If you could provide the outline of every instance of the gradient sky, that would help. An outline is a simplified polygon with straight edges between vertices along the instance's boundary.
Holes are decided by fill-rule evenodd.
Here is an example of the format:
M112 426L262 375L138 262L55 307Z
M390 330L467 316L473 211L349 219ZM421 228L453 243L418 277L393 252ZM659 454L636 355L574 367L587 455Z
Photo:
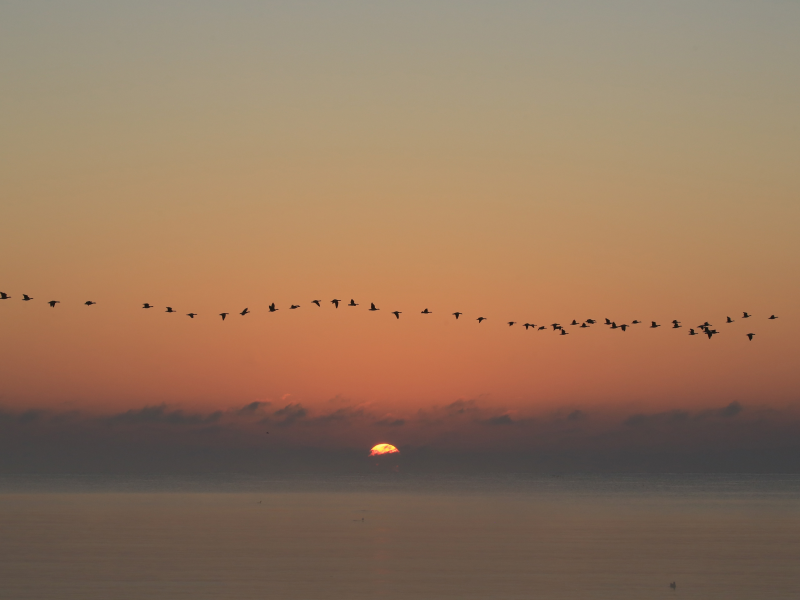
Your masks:
M4 2L0 11L0 289L14 297L0 305L0 404L18 415L33 407L115 414L163 404L182 411L228 410L256 401L302 406L310 415L367 406L375 418L399 418L472 400L496 417L519 419L549 411L704 411L739 403L746 407L792 407L800 384L798 308L800 260L800 4L793 2L458 2ZM565 337L503 325L507 321L547 323L608 317L619 322L680 319L686 328L612 332L600 326ZM686 336L687 327L708 320L722 333L713 339ZM310 299L335 297L363 303L356 309L311 306ZM218 312L253 311L221 323Z

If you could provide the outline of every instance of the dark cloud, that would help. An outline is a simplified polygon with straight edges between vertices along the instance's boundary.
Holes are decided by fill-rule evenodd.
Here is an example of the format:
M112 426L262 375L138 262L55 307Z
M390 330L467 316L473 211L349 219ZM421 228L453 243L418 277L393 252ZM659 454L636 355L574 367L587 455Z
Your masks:
M132 409L106 418L106 422L110 424L165 424L178 426L203 424L218 421L222 416L222 411L216 411L207 415L186 413L182 410L169 410L166 404L150 406L139 409Z
M272 404L270 402L262 401L254 401L244 406L236 411L236 414L239 416L246 417L251 416Z
M383 427L400 427L406 424L406 420L404 419L395 418L389 415L375 422L376 425Z
M652 414L634 414L623 421L625 425L634 427L648 424L659 423L681 423L687 421L690 416L689 412L682 410L673 410L670 411Z
M582 411L576 409L568 414L566 418L568 422L569 421L580 421L586 419L586 414Z
M719 415L723 417L733 417L741 413L743 409L742 405L738 402L734 401L727 406L719 410Z
M300 404L288 404L287 406L274 412L273 416L278 418L281 425L290 425L306 417L308 413Z
M509 414L499 415L500 416L490 417L482 422L491 425L512 425L516 423Z

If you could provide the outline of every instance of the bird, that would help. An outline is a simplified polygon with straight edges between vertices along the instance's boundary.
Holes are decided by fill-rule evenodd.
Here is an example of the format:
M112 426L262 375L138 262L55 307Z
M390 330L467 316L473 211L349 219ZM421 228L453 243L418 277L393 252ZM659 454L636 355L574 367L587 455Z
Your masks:
M627 324L623 324L618 327L624 332L625 332L628 326Z
M335 308L338 308L339 304L339 302L341 302L342 301L338 299L334 299L330 301L335 305Z
M610 319L606 318L605 320L605 324L608 325L612 324L611 323Z
M376 307L374 303L371 303L370 305L370 309L367 310L372 311L376 311L380 310L380 309Z
M650 328L656 328L661 326L654 321L652 321L651 324Z
M727 316L726 319L726 323L731 323L735 321L731 318L731 317Z
M249 309L247 308L246 308L239 314L242 316L244 316L250 313Z
M711 324L707 321L697 327L704 328L711 327Z
M154 307L148 303L144 303L143 306L143 308L148 309Z
M510 326L512 326L517 323L512 321L510 322L508 322L509 327Z
M718 331L711 329L706 329L705 332L709 339L711 339L714 334L718 334Z
M269 312L274 312L278 310L280 310L275 307L275 303L271 303L268 308L269 310Z
M587 322L583 322L585 323L582 323L580 327L583 328L587 328L590 326L586 324L588 323Z
M770 320L773 320L779 318L774 314L767 318Z
M546 327L545 326L541 326L537 329L540 330L546 330Z
M166 306L166 311L164 311L168 313L172 313L176 312L173 308L168 306L167 308Z
M561 327L561 331L560 335L568 335L568 332L562 328Z
M746 335L751 342L755 334L753 333L749 333L747 334Z
M679 325L681 322L677 320L673 320L672 323L674 325Z
M86 301L84 304L87 306L89 306L97 304L96 302L92 301Z
M573 321L572 320L571 325L577 325L579 324L574 318Z
M290 309L296 309L300 307L300 305L296 305L292 304L290 307Z
M633 325L638 324L639 324L642 322L638 320L633 320L632 323Z
M23 294L23 296L22 300L25 301L29 301L34 299L29 296L30 295L24 294Z
M398 320L401 313L402 315L401 311L394 311L390 314L394 314L395 315Z
M751 315L749 313L745 312L743 312L743 314L742 318L749 318Z
M675 329L677 328L681 328L682 326L677 322L673 322L673 327L671 327Z
M691 336L698 335L693 328L690 328L689 334L687 334Z
M460 312L454 312L453 315L453 317L454 315L457 321L458 319L462 313Z
M317 305L319 307L321 306L320 302L322 301L318 300L312 300L312 303Z
M557 323L554 323L550 325L552 326L554 331L560 329L562 329L561 325Z
M56 304L61 302L59 301L54 301L52 300L47 303L52 307L55 307Z
M193 319L197 314L198 313L189 313L186 315Z
M4 292L0 292L0 300L10 299L10 296Z
M528 323L524 323L523 326L526 330L527 331L529 327L533 327L535 330L535 325L533 324Z
M220 317L221 315L223 321L224 321L226 317L229 313L225 312L221 313L220 312Z
M591 325L596 323L596 320L592 319L586 319L586 323L589 323Z
M612 322L610 328L610 329L614 329L618 328L617 324L614 322Z
M421 310L421 314L431 314L433 313L426 308L422 311Z
M484 320L486 320L486 318L484 317L479 317L475 320L477 320L479 324Z
M351 298L351 300L348 306L351 306L354 307L359 305L356 303L355 303L354 299Z

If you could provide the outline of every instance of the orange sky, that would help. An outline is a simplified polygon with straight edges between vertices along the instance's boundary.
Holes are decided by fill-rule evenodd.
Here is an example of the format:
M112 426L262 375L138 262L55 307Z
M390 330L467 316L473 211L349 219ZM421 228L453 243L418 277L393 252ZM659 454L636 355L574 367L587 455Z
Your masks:
M799 8L792 3L697 3L531 6L515 3L339 3L331 5L142 2L130 7L85 3L39 9L27 3L0 7L0 102L3 124L0 146L0 289L14 297L0 304L0 402L15 409L43 406L113 412L163 403L191 410L226 409L259 400L324 410L338 402L398 416L464 399L523 415L564 408L700 409L739 401L746 405L783 406L796 402L798 341L800 145ZM502 325L509 320L547 323L607 317L620 322L681 319L686 328L612 332L599 325L564 337ZM687 327L709 320L723 333L712 340L687 336ZM360 301L359 308L314 307L310 299ZM220 322L218 312L254 311Z

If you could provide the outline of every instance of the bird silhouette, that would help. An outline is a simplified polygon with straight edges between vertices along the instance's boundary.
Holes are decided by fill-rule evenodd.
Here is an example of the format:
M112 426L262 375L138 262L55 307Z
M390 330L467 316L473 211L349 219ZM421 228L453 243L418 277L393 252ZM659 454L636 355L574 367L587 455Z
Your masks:
M673 329L679 328L683 327L677 322L673 322Z
M588 323L586 322L585 322L580 325L581 328L587 328L590 326L586 324Z
M651 324L650 328L656 328L661 326L654 321L652 321Z
M532 327L535 329L535 324L525 323L524 322L523 327L525 327L526 331L530 328L528 327Z
M486 318L484 317L479 317L475 320L477 320L479 324L484 320L486 320Z
M347 305L353 307L358 306L357 302L356 304L354 300L355 299L351 299L350 303Z
M250 313L249 309L247 308L246 308L239 314L242 316L244 316Z
M290 307L290 309L296 309L300 307L300 305L296 305L292 304Z
M398 320L401 313L402 315L401 311L394 311L390 314L394 314L395 315Z
M312 300L312 303L318 305L316 306L321 307L320 300Z
M167 308L166 306L166 311L164 311L168 313L172 313L176 312L173 308L168 306Z
M626 324L621 324L619 327L624 333L629 326Z
M229 313L225 312L221 313L220 312L220 317L221 315L223 321L224 321L226 317Z
M557 323L554 323L550 325L552 326L554 331L560 329L562 329L561 325Z
M751 342L755 334L753 333L749 333L747 334L746 335Z
M592 319L586 319L586 323L592 325L596 323L596 320Z
M546 330L546 326L541 326L537 328L539 329L537 330Z
M0 300L10 299L11 297L7 294L4 292L0 292Z
M371 303L370 305L370 309L367 310L372 311L376 311L380 310L380 309L376 307L374 303Z
M454 312L453 315L453 317L454 315L457 321L458 319L462 313L460 312Z
M678 326L681 322L677 320L673 320L672 323L674 325L678 324Z
M510 326L512 326L517 323L512 321L510 322L508 322L509 327Z
M633 325L638 324L639 324L642 322L638 320L633 320L632 323Z
M745 312L743 312L743 314L742 318L749 318L751 315L749 313Z
M689 334L687 334L691 336L698 335L693 328L690 328Z
M97 303L93 301L86 301L84 304L87 306L96 305Z
M59 301L50 301L47 303L51 306L49 307L55 307L56 304L61 302Z
M23 296L22 300L25 301L29 301L34 299L32 298L26 294L23 294Z
M616 323L614 322L612 322L610 326L610 329L617 329L618 327Z
M605 324L608 325L612 324L611 323L610 319L606 318L605 320Z
M268 308L269 310L269 312L274 312L278 310L280 310L275 307L275 303L271 303Z
M561 331L560 335L568 335L568 332L562 328L561 327Z
M703 325L697 326L701 328L706 328L711 327L711 324L707 321L702 324Z
M148 303L144 303L143 306L143 308L147 309L152 308L154 307Z
M422 311L421 310L421 314L431 314L433 313L426 308Z
M733 323L734 321L731 317L727 316L726 319L726 323Z
M711 339L713 335L718 334L718 331L711 329L706 328L705 332L709 339Z
M770 320L773 320L779 318L774 314L767 318Z
M579 323L575 320L573 318L573 322L572 320L571 325L578 325Z
M198 313L189 313L186 315L193 319L197 314Z
M339 302L341 302L342 301L338 299L334 299L330 301L335 305L335 308L338 308L339 304Z

